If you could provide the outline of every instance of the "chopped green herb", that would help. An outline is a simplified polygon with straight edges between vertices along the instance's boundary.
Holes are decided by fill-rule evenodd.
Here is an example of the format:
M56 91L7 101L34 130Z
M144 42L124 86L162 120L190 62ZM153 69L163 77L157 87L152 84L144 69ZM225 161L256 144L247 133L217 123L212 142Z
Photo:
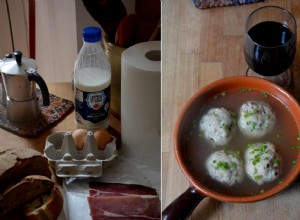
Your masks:
M256 146L253 144L248 144L248 147L253 148Z
M279 178L281 179L278 179L277 183L280 184L283 182L283 178Z
M295 167L298 161L298 159L296 159L292 161L292 168L296 168Z
M262 95L266 98L270 97L269 96L269 94L265 92L261 92Z
M257 181L263 178L263 176L262 175L258 175L253 177L255 181Z
M246 111L244 115L244 118L247 118L251 116L252 114L253 116L253 113L248 111Z
M232 168L236 168L236 163L235 162L231 162L231 166Z
M225 123L222 123L221 127L220 128L224 129L225 131L227 127Z
M273 162L273 167L277 167L279 163L279 160L277 159L276 158Z
M217 167L215 168L220 169L224 170L224 171L229 169L229 166L227 162L220 161L217 163Z
M225 92L223 92L219 94L214 96L214 99L218 99L217 98L226 96L228 94Z
M234 152L234 153L236 157L240 157L241 156L241 152L238 150Z
M253 115L258 113L258 109L253 109L253 111L245 111L244 116L244 118L247 118Z
M254 166L261 161L262 158L261 158L263 154L267 152L267 145L263 144L261 144L261 145L257 147L255 145L251 145L249 144L247 145L253 149L250 153L255 155L253 156L255 157L251 158L251 161ZM264 160L266 160L269 158L265 157Z
M205 135L205 130L201 130L198 136L201 137Z
M253 157L252 159L252 163L254 166L258 163L260 162L260 158L259 155L255 155L254 159Z
M241 87L240 92L251 92L253 90L249 88L242 88Z
M292 146L292 148L293 150L300 149L300 145L296 145L298 146Z
M263 144L261 145L260 146L261 152L265 152L267 148L267 145Z
M257 124L258 123L253 121L252 124L252 130L254 130Z
M215 110L213 113L214 116L218 117L218 115Z
M297 137L297 139L300 143L300 130Z
M279 138L281 137L280 134L277 134L276 137Z
M213 160L213 163L216 163L216 160Z
M261 190L260 191L261 194L265 192L265 190L263 189Z

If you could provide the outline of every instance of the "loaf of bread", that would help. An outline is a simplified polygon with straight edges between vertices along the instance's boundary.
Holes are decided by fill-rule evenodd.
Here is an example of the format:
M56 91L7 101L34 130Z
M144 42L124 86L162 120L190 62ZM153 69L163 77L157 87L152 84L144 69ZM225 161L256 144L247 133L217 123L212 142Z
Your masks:
M49 166L48 160L40 153L34 150L26 148L21 147L13 148L4 147L0 147L0 192L4 191L7 187L17 183L22 179L27 176L32 175L42 175L51 178L51 172Z
M27 148L20 147L12 148L4 147L0 146L0 220L22 220L26 219L39 220L56 220L58 217L63 207L63 197L56 183L51 179L52 173L47 158L37 151Z
M44 176L32 175L33 176L28 176L23 179L18 183L6 189L1 196L0 203L0 216L3 216L12 211L20 209L33 200L43 195L52 190L55 184L52 180Z
M50 192L41 196L25 206L23 209L26 216L28 220L57 220L57 219L59 215L62 210L63 204L63 197L58 187L54 186Z

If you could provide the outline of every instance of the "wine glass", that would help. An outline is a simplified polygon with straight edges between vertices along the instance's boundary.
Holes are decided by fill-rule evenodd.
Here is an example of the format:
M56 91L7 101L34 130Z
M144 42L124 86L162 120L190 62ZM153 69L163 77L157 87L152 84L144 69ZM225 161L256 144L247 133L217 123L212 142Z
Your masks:
M296 21L292 14L286 9L276 6L264 6L253 11L248 17L246 21L244 53L246 61L249 67L246 73L247 76L254 76L266 79L275 83L287 89L291 82L291 73L289 69L294 60L296 49Z

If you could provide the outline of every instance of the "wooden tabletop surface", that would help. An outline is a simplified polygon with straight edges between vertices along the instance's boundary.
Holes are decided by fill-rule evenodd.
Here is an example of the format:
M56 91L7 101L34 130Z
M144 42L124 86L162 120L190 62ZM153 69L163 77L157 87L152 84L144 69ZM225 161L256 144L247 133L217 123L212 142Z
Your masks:
M267 5L276 5L287 9L292 12L299 25L300 13L300 1L264 0L266 2L240 6L224 7L201 10L194 7L192 0L162 0L162 7L162 205L163 209L188 188L189 183L181 171L175 158L173 151L172 133L178 114L185 103L198 89L215 80L231 76L244 75L247 67L243 52L243 36L246 17L255 9ZM299 219L300 213L300 177L294 184L281 193L266 200L253 203L244 204L220 202L210 198L205 198L194 211L190 219L260 219ZM300 45L297 41L297 52L293 67L296 96L298 100L300 67Z

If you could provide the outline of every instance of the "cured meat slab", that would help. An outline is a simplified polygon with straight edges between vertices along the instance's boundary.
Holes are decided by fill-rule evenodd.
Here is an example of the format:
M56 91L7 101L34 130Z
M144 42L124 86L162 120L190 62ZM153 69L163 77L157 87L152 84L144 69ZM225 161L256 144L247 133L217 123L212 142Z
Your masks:
M161 210L160 201L158 196L156 190L145 186L133 184L107 183L91 182L89 185L89 192L88 201L90 209L90 213L93 220L106 220L113 219L111 220L120 219L124 220L131 219L149 219L160 219L161 215Z

